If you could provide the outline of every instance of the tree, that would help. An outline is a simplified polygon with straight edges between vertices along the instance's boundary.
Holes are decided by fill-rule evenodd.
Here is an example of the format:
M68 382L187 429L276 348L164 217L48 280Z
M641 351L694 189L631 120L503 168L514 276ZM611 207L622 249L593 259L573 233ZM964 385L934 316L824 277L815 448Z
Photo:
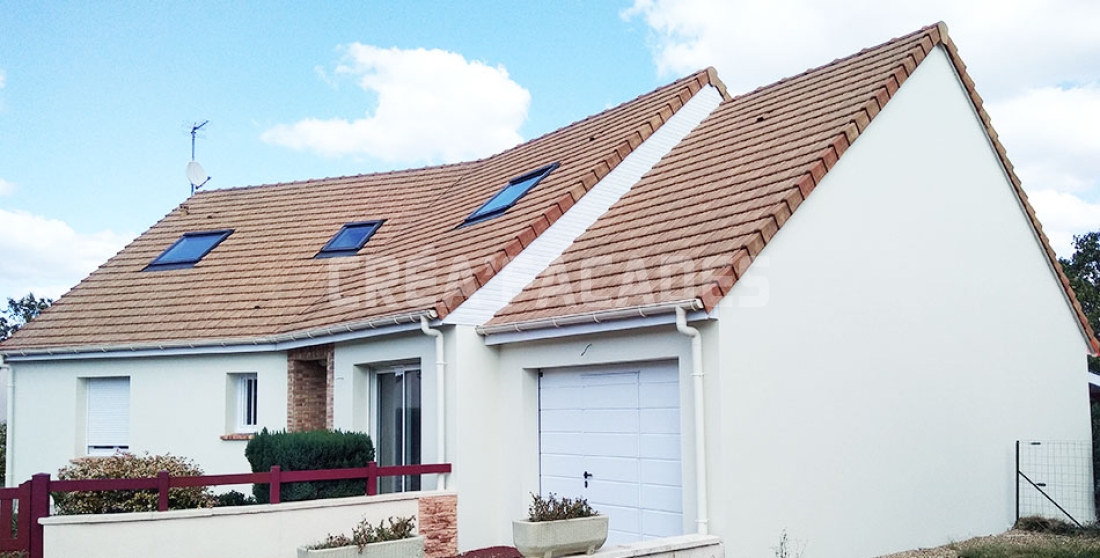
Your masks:
M1100 231L1074 236L1075 252L1069 259L1060 258L1059 261L1063 268L1093 330L1100 333L1100 272ZM1093 441L1094 493L1100 520L1100 402L1093 401L1091 405ZM1100 359L1089 356L1088 361L1088 369L1095 373L1100 373Z
M8 338L28 322L37 316L52 304L54 300L47 298L37 298L32 292L19 299L7 298L7 309L0 313L0 341Z
M1100 334L1100 230L1074 237L1075 252L1069 259L1061 258L1059 260L1093 330ZM1088 365L1090 371L1100 374L1100 359L1089 356Z

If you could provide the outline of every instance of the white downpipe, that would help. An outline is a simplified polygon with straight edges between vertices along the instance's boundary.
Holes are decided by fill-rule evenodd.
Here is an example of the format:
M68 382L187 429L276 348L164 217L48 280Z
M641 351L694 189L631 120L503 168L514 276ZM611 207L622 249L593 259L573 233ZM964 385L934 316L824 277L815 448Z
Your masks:
M691 338L694 418L696 478L697 518L697 533L705 536L708 532L706 467L704 393L702 357L702 344L700 332L695 328L687 326L685 310L681 307L676 307L676 324L678 332Z
M6 393L7 397L6 436L6 452L5 459L6 473L3 486L12 487L14 475L13 471L14 459L14 434L13 429L14 423L15 381L13 368L0 360L0 370L6 370L8 378Z
M435 344L437 395L437 458L439 462L446 462L446 421L445 394L446 380L445 376L446 366L444 355L444 340L442 332L429 327L429 321L427 316L420 316L420 322L421 330L424 334L434 338ZM437 490L446 490L446 480L447 474L438 474L437 479Z

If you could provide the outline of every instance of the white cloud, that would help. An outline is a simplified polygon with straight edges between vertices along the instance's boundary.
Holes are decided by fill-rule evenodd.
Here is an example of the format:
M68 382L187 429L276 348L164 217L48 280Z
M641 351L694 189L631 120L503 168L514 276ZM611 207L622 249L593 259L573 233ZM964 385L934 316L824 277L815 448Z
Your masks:
M1074 194L1049 190L1040 190L1029 194L1029 199L1052 246L1059 256L1067 258L1073 254L1073 236L1100 229L1100 204L1086 202Z
M4 70L0 69L0 88L4 88L6 84L6 74Z
M0 298L21 296L28 293L55 298L66 292L118 251L136 235L120 234L107 230L91 234L78 233L65 223L26 212L0 209L0 223L4 223L0 243Z
M467 61L462 55L441 50L382 48L355 43L346 47L346 60L335 69L336 74L356 77L363 90L377 97L376 107L364 117L352 120L308 118L293 124L276 126L261 134L264 141L300 150L311 150L329 156L364 155L398 163L431 162L452 162L485 156L515 145L523 140L517 131L526 118L530 99L528 91L510 79L504 67L492 67L478 61Z
M682 75L707 66L715 66L731 91L743 92L879 43L943 19L984 96L996 99L1003 91L1068 82L1079 83L1097 79L1100 44L1100 4L1092 0L969 0L928 0L918 3L848 0L635 0L634 6L623 13L625 18L641 17L652 30L651 44L659 72L665 77Z
M1066 192L1086 192L1100 189L1100 132L1100 81L1087 85L1069 88L1047 87L1027 90L1017 96L995 103L990 103L987 109L1011 159L1017 162L1017 173L1028 190L1051 189ZM1100 220L1092 226L1100 228Z
M16 188L16 184L12 182L0 178L0 196L5 196L10 195L14 192Z

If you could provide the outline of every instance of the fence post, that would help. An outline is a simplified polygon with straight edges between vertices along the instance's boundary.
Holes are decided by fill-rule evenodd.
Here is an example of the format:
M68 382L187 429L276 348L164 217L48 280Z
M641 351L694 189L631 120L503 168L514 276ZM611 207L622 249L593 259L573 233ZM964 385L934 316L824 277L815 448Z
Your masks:
M170 480L168 470L160 470L157 475L158 483L158 511L167 511L169 506L169 494Z
M281 467L278 465L273 465L270 470L270 490L269 503L274 504L280 503L281 493Z
M32 476L31 482L29 520L30 524L29 535L29 558L43 558L43 528L38 519L49 516L50 497L49 492L50 474L39 473Z
M366 467L367 469L367 476L366 495L372 496L377 494L377 463L373 461L367 463Z
M1015 489L1015 522L1018 522L1020 518L1020 442L1018 439L1015 444L1015 473L1014 477Z
M29 552L30 528L31 523L30 520L31 480L27 480L18 487L19 491L18 495L19 511L27 513L19 513L17 524L17 540L21 541L20 546Z

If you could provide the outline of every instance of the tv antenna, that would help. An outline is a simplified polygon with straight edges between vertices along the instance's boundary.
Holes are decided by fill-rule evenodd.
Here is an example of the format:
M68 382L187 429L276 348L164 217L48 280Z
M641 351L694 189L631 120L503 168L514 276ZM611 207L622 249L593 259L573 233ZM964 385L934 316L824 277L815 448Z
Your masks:
M191 195L193 196L196 190L200 188L208 182L211 177L207 175L203 167L195 159L195 145L196 135L199 130L209 123L209 119L200 123L193 123L191 127L191 160L186 167L186 175L191 185Z

